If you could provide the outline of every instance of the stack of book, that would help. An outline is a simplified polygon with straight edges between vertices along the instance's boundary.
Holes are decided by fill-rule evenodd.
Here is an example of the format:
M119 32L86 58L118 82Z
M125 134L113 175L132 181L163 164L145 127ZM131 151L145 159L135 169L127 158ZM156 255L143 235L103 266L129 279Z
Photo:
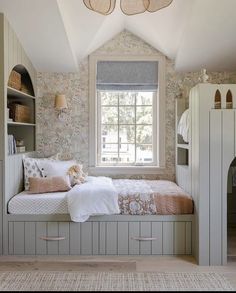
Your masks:
M11 155L16 153L17 152L16 145L16 141L13 135L8 135L8 154Z

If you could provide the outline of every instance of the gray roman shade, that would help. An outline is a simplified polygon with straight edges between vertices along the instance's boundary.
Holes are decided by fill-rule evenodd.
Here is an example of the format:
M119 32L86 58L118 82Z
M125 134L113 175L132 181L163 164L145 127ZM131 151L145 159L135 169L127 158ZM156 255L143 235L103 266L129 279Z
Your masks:
M145 91L153 91L157 90L158 84L158 61L101 61L97 63L97 89L99 90L126 91L124 90Z

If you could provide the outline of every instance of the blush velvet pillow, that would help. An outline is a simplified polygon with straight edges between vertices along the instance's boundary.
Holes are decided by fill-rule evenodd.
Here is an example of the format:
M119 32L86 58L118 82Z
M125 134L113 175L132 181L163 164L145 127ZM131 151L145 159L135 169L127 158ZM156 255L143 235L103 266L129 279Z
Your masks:
M54 177L44 178L30 177L29 180L29 193L37 194L42 193L58 192L67 191L71 189L70 183L68 177L64 177L56 176Z

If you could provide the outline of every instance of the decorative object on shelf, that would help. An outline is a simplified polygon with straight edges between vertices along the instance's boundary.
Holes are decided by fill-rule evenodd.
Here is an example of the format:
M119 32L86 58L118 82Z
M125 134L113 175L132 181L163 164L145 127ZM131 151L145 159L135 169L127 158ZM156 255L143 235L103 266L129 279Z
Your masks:
M215 96L215 109L221 109L221 94L219 90L217 90Z
M68 107L65 95L59 94L58 93L55 97L55 103L54 105L55 109L58 113L58 118L59 120L63 120L65 112Z
M127 15L133 15L143 13L146 11L151 12L155 12L161 9L168 7L173 1L174 0L120 0L120 7L123 13ZM111 14L114 10L116 5L116 0L83 0L84 3L87 8L95 12L99 13L103 15L107 15Z
M7 108L7 121L9 122L13 122L13 120L14 119L10 118L10 110L11 109Z
M8 82L8 86L13 88L17 90L20 90L21 88L21 74L17 72L14 70L12 70L10 74Z
M17 153L22 153L26 152L26 148L24 144L24 140L22 139L17 139L16 142L16 149Z
M32 122L30 120L30 108L28 106L17 103L11 103L9 104L10 112L10 116L13 120L15 122L28 123Z
M22 139L17 139L16 141L16 145L19 147L24 146L24 140Z
M228 90L226 97L226 109L232 109L233 107L233 101L232 94L231 90Z
M199 78L199 81L203 83L207 83L209 79L209 75L207 75L207 73L206 69L202 69L201 72L201 74Z

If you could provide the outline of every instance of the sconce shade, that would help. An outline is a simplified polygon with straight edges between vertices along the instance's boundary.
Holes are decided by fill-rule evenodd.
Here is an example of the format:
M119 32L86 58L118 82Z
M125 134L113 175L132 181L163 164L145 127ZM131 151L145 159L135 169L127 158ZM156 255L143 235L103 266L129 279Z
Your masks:
M56 95L55 98L55 104L54 106L56 110L60 110L68 108L66 99L65 95L63 95L59 94L61 95Z

